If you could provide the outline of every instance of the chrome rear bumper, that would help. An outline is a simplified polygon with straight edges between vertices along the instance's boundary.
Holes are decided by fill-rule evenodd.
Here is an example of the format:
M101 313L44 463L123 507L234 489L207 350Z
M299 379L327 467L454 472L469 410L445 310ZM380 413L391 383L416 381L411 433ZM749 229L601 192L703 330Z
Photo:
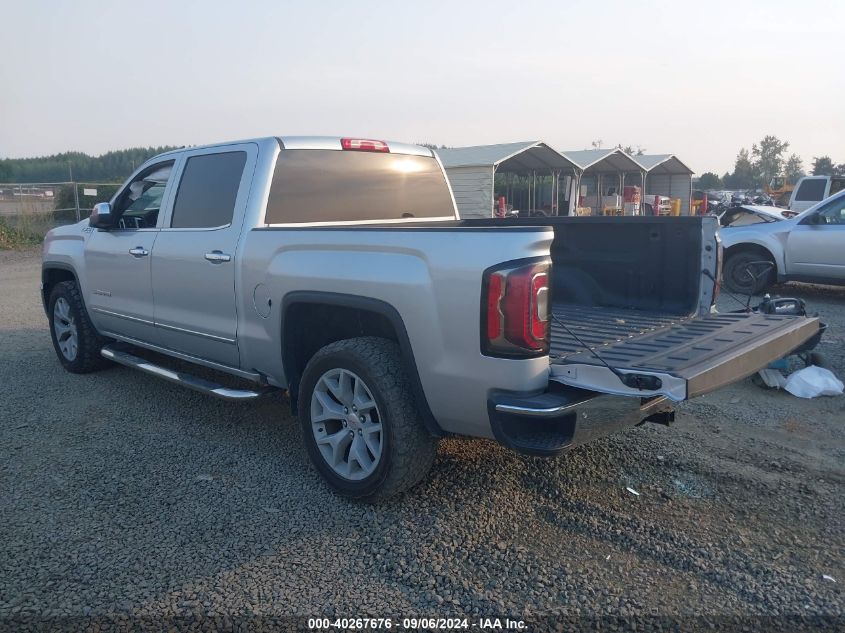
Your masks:
M563 388L538 394L525 395L493 391L488 401L488 411L494 436L502 444L518 452L538 456L553 456L577 446L646 421L669 423L674 419L674 409L664 396L646 399L602 394L575 388Z

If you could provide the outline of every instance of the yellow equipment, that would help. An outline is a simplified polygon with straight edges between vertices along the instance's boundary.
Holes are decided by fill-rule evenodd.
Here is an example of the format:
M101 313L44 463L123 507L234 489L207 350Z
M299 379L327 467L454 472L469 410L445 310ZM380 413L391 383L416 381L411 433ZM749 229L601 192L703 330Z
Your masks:
M670 215L673 216L680 216L681 214L682 201L679 197L670 199L671 208Z
M768 186L764 188L765 193L774 200L775 204L779 206L786 206L789 202L794 186L793 184L787 184L785 178L780 176L775 176L771 181Z

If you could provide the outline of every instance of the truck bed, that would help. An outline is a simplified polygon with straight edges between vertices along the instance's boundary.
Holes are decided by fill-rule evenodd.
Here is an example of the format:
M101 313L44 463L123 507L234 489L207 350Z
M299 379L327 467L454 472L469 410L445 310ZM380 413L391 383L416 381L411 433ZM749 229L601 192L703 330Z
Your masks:
M550 379L566 385L610 394L645 397L665 396L677 401L689 399L745 377L795 349L818 331L818 319L750 313L711 314L718 249L714 217L562 217L520 219L502 226L545 223L555 230L550 252L552 263L552 310L550 350Z

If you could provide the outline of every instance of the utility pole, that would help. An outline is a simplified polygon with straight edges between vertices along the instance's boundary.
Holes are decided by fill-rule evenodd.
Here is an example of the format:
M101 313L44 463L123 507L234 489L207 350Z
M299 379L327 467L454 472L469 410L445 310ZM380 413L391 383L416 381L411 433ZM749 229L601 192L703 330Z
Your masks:
M77 185L73 179L72 165L70 161L68 161L69 174L72 188L74 192L75 212L75 217L77 222L79 222L81 218L80 215L80 211L78 189Z

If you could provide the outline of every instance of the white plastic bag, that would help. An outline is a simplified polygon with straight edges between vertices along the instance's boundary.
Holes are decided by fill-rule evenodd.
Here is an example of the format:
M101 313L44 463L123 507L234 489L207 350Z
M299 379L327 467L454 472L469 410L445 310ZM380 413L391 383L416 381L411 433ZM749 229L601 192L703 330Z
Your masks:
M833 396L842 394L845 386L832 372L827 369L816 366L809 366L791 374L787 379L784 389L795 396L803 398L813 398L819 396Z

